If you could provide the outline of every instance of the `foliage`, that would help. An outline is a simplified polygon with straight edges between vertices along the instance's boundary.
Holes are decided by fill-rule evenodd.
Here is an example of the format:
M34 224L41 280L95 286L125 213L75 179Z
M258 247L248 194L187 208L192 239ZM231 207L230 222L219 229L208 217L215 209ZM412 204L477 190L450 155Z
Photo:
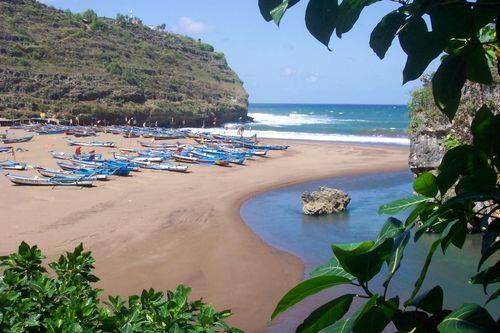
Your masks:
M30 246L23 242L16 253L0 258L0 267L4 268L3 275L0 279L0 332L7 332L208 332L241 332L237 329L229 327L223 320L231 315L230 311L217 312L213 307L204 303L200 300L189 302L188 297L191 290L180 284L175 291L167 291L166 295L153 289L145 290L139 295L130 296L127 302L119 297L110 296L104 308L99 301L100 289L92 288L91 284L100 280L91 273L95 262L90 252L86 252L81 244L73 251L60 256L58 261L48 264L55 274L49 275L42 265L44 257L37 246Z
M443 140L443 144L447 151L458 146L461 145L461 142L456 138L452 135L448 134Z
M355 286L360 290L354 294L346 294L327 303L317 309L297 328L297 332L382 332L391 322L398 332L498 332L498 325L485 308L475 304L465 304L453 310L445 309L444 292L440 286L420 292L434 254L439 247L444 254L451 245L461 249L468 235L468 228L483 230L481 255L476 274L470 278L470 284L480 284L490 296L486 303L494 301L500 294L500 289L490 290L490 286L500 281L500 263L498 257L500 246L500 189L498 184L500 163L500 115L495 115L486 104L477 111L471 126L474 141L468 146L449 138L447 151L435 175L429 172L422 173L415 179L413 187L416 195L382 205L378 212L382 214L395 214L404 210L411 210L405 222L389 217L375 240L354 244L332 245L333 255L329 262L315 269L310 277L285 294L272 314L272 319L307 297L340 284ZM427 105L432 97L439 110L452 121L461 99L461 90L467 80L483 84L492 84L491 67L500 53L497 37L500 1L487 0L469 1L462 0L450 1L410 0L392 2L398 7L383 17L370 36L370 47L382 59L396 37L408 58L403 73L403 83L419 78L433 60L442 54L441 63L433 77L424 77L424 86L431 89L420 90L410 109L417 110ZM352 28L364 10L379 0L343 0L340 4L335 0L309 0L305 15L306 27L313 36L328 47L334 31L339 39ZM402 262L405 248L411 238L416 242L429 230L440 233L439 237L432 243L410 296L402 304L399 295L390 299L387 295L390 284ZM285 12L301 0L258 0L263 18L279 25ZM347 318L343 319L355 298L366 301ZM369 287L369 281L385 273L382 285L375 291Z

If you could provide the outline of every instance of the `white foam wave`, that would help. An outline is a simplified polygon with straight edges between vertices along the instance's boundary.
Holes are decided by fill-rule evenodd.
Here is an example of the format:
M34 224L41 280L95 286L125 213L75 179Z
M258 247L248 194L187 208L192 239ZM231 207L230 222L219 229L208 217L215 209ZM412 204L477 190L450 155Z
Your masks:
M263 125L273 127L293 126L310 125L316 125L333 124L347 122L370 122L369 120L357 119L344 119L334 118L330 116L326 115L314 115L314 113L305 114L297 113L294 111L287 115L278 115L266 113L249 113L248 115L254 119L254 123L258 125Z
M331 118L326 116L316 116L309 114L304 114L293 112L287 115L278 115L266 113L249 113L248 115L253 118L255 123L260 125L264 125L273 127L292 126L308 125L327 124L332 124L335 120Z
M317 141L338 142L355 143L378 144L405 145L409 145L409 139L404 137L369 136L348 135L342 134L313 133L297 132L264 131L259 130L247 130L243 133L246 138L257 134L257 138L279 139L298 140ZM206 129L198 128L191 128L192 131L199 132L204 132L228 135L237 135L237 131L232 129L226 130L222 128L210 128Z

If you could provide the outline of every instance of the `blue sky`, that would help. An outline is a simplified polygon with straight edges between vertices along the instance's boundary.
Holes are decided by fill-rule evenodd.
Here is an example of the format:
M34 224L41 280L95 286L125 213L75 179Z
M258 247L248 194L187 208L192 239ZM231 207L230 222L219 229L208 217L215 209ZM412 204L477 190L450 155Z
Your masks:
M420 84L417 80L402 86L402 71L406 58L396 39L383 61L379 60L368 45L370 33L383 15L396 6L390 1L383 1L365 9L355 28L340 39L332 38L331 53L307 32L304 22L306 0L289 10L278 29L273 23L265 22L260 15L256 0L68 0L43 0L54 7L80 12L90 8L96 11L100 16L115 17L116 13L127 13L131 10L148 25L166 24L168 30L198 38L213 45L217 51L224 52L230 65L239 75L249 93L251 102L302 103L407 104L412 89Z

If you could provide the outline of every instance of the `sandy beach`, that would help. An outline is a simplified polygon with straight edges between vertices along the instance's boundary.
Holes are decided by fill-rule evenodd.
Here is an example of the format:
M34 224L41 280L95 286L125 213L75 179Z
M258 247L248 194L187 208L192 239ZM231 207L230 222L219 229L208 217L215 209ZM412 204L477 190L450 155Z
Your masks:
M223 167L193 165L189 174L180 174L158 171L143 171L130 176L96 183L96 187L84 189L15 186L5 177L0 177L0 206L1 216L0 255L14 252L21 241L39 245L51 261L64 251L71 250L81 242L92 252L97 262L95 273L101 280L96 286L105 289L105 295L128 295L152 287L159 290L174 289L180 282L193 288L192 298L202 297L220 309L231 308L235 315L228 322L249 332L259 332L264 329L277 301L291 287L303 278L303 266L298 258L270 247L249 229L241 219L239 213L240 205L251 196L276 187L333 176L405 169L407 165L408 147L397 148L299 141L262 140L268 142L292 145L288 151L272 151L269 158L256 158L241 166ZM47 150L74 152L74 147L67 146L63 135L35 136L32 142L12 145L29 151L16 153L16 160L52 168L57 166ZM118 135L104 134L96 138L82 140L116 141L119 147L138 147L137 139L125 139ZM98 147L97 152L107 154L116 150ZM0 160L13 157L9 154L1 154ZM37 174L33 170L18 173ZM18 137L25 132L15 131Z

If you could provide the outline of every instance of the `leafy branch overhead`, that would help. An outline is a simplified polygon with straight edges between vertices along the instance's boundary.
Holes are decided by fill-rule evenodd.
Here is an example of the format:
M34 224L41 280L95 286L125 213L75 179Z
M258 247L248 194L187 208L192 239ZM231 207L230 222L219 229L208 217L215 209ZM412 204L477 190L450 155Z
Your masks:
M480 31L485 28L489 28L498 18L500 11L500 1L488 0L467 1L463 0L436 0L400 0L391 2L396 8L384 16L374 28L370 37L370 46L379 58L383 59L394 40L398 38L401 47L408 57L403 72L403 83L419 78L434 59L442 55L442 61L433 79L433 92L436 105L452 121L461 99L461 90L466 80L486 84L493 82L489 64L500 56L500 51L495 34L486 35ZM329 48L333 34L340 38L354 27L362 12L382 0L344 0L340 3L336 0L309 0L306 8L305 19L306 27L315 38ZM264 19L280 24L286 12L301 0L259 0L259 7Z

